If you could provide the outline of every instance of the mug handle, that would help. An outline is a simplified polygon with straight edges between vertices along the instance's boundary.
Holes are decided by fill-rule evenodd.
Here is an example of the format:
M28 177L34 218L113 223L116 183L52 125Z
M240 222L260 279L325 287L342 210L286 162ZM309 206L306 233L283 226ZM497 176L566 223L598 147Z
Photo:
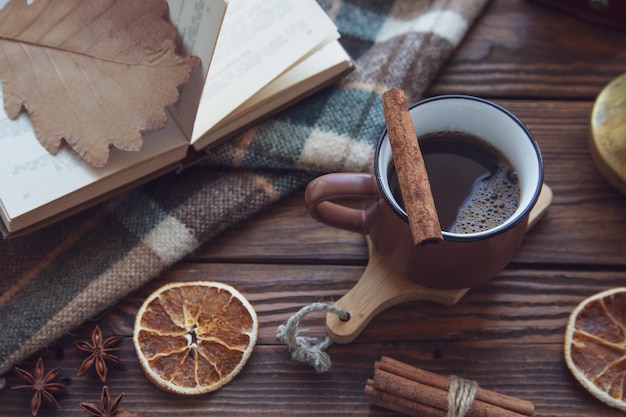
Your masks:
M323 175L312 180L307 186L305 192L305 204L310 216L314 219L330 226L367 235L366 210L349 207L338 202L341 198L361 198L375 201L379 196L376 180L373 174L365 173L334 173Z

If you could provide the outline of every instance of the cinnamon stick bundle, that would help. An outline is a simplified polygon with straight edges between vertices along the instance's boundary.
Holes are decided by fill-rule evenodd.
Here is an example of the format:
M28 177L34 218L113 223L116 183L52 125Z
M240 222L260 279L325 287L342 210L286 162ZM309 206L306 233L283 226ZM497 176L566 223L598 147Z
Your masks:
M387 357L382 357L380 361L375 362L373 378L368 380L365 389L369 399L370 403L408 415L418 415L424 417L443 417L448 409L450 378L417 368ZM470 417L527 417L534 416L534 407L533 403L478 387L474 399L465 416Z
M443 239L441 228L423 158L408 107L408 103L404 91L398 88L392 88L382 94L382 102L393 159L408 220L414 244L421 245L438 242Z

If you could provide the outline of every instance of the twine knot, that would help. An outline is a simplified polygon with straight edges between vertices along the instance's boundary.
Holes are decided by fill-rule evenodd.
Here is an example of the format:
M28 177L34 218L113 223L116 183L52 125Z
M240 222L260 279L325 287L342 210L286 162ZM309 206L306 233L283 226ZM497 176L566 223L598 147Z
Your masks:
M477 393L478 389L478 384L474 381L465 379L452 375L450 378L450 382L447 400L447 412L446 417L465 417L469 411Z
M314 337L301 335L302 330L296 330L303 316L315 311L326 311L339 315L341 320L349 320L349 314L343 309L322 303L314 303L304 307L288 319L285 323L278 326L277 333L277 338L288 346L292 359L299 362L307 363L315 369L319 373L327 372L331 367L331 360L329 355L324 351L334 342L327 336L318 338Z

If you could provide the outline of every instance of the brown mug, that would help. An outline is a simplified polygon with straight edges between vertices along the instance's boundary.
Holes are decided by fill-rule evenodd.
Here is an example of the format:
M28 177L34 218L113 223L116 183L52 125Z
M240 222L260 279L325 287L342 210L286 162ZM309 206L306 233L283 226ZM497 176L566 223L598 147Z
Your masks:
M392 192L389 179L389 168L392 163L391 149L385 129L375 150L374 173L334 173L321 176L308 183L305 194L305 201L308 212L316 220L331 226L367 235L377 253L394 272L424 287L446 290L467 288L488 280L505 268L520 246L527 230L529 215L539 196L543 183L543 164L539 147L530 132L516 116L501 106L481 98L462 95L443 95L419 101L409 108L418 138L429 133L443 131L467 132L494 147L506 157L516 172L520 188L519 202L514 212L500 224L487 230L468 233L455 233L442 230L443 242L417 247L413 241L409 227L407 214ZM364 200L363 209L345 203L346 198Z

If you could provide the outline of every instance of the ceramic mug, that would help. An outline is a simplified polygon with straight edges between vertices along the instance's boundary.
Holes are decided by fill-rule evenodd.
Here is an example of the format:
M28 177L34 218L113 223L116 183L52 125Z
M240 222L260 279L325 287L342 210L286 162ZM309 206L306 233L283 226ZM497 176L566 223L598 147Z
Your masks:
M527 230L529 215L539 196L543 182L543 164L539 147L530 132L516 116L501 106L481 98L462 95L445 95L425 99L411 106L410 112L418 138L430 132L447 131L466 132L481 139L497 149L506 157L516 171L520 187L519 203L514 213L500 224L490 229L471 233L453 233L442 230L443 242L415 247L409 227L407 213L394 197L389 183L388 170L393 161L387 130L383 132L375 150L374 173L334 173L321 176L308 183L305 194L305 201L308 212L316 220L331 226L368 235L375 250L394 272L422 286L437 289L458 289L470 287L488 280L504 269L519 248ZM362 209L345 203L346 198L366 200Z

